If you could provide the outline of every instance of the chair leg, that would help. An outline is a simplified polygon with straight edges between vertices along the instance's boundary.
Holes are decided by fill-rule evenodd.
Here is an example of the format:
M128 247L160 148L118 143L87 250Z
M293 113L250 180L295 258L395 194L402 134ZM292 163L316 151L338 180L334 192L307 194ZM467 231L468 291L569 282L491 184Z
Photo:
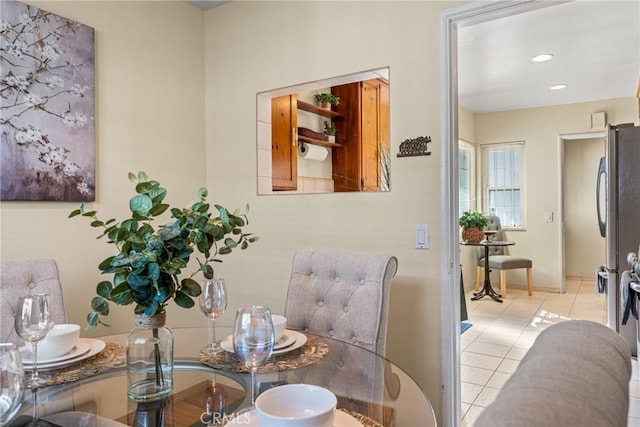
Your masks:
M529 296L532 296L532 268L527 268L527 282L528 292Z
M478 291L480 290L484 275L484 267L477 266L477 272L475 286L475 290Z
M507 294L506 289L506 270L502 269L501 271L500 269L500 280L501 292L501 296L502 298L506 298Z

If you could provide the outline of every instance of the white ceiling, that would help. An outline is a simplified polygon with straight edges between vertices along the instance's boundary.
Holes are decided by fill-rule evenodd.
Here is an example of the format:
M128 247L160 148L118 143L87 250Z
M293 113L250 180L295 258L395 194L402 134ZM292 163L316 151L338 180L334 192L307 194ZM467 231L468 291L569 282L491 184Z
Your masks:
M458 81L459 103L472 112L481 113L634 96L637 91L640 75L640 0L606 1L579 0L570 2L548 1L551 6L458 29ZM212 0L194 1L185 1L205 10L224 4L231 0L216 1ZM529 59L539 53L553 53L554 59L536 64ZM568 84L567 89L552 91L548 87L561 83Z
M458 29L458 63L459 103L472 112L480 113L634 96L638 88L640 73L640 0L614 1L592 1L580 0L556 5ZM555 57L548 62L535 63L530 60L533 55L551 52ZM568 84L567 89L552 91L548 87L561 83Z

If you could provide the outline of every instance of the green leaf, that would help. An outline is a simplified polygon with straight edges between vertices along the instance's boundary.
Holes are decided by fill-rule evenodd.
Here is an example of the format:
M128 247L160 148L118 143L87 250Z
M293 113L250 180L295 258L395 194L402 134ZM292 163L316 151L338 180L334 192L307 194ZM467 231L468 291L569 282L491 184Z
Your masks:
M198 190L198 197L199 199L203 199L207 197L208 195L208 191L206 188L202 187Z
M247 249L248 245L249 245L247 241L246 240L242 242L241 246L241 250Z
M141 216L146 217L150 209L152 208L153 204L152 200L146 195L138 195L133 197L130 201L130 208L131 212L135 213Z
M109 299L113 288L111 282L107 281L103 281L99 283L98 284L96 290L97 295L98 295L104 298Z
M99 313L98 313L94 311L94 312L89 313L87 316L87 326L86 331L91 331L95 330L98 324L99 320Z
M99 296L97 296L92 299L91 304L92 309L97 312L101 315L108 315L109 313L109 305L107 301L103 298Z
M100 263L98 267L101 271L107 270L107 269L111 268L111 264L115 256L111 256Z
M93 227L99 227L104 226L104 223L102 221L98 220L94 221L93 221L89 224Z
M148 181L148 175L143 171L139 171L138 174L138 180L139 182L143 182Z
M137 182L137 178L135 174L131 172L129 172L128 175L128 179L132 182Z
M259 236L254 236L249 238L248 237L248 241L252 243L253 243L259 240Z
M152 316L158 313L159 306L157 302L153 301L155 302L153 302L145 308L144 313L147 316Z
M147 195L151 198L153 202L158 203L162 201L165 197L167 193L167 190L163 188L159 187L155 188L153 188Z
M200 295L201 293L201 288L199 284L194 280L190 278L186 278L182 280L181 284L182 288L181 290L188 295L192 297L196 297Z
M180 290L178 290L175 295L174 298L175 303L179 306L185 308L190 308L194 306L195 304L192 298L184 292Z
M224 242L225 245L230 248L234 248L238 246L237 242L233 239L229 238L226 238Z
M83 212L82 211L81 209L76 209L69 214L68 218L71 218L79 215Z
M86 212L82 213L82 216L89 217L95 216L94 215L98 212L94 211L88 211L90 212Z
M125 283L118 286L111 291L111 299L115 304L120 305L126 305L130 304L134 301L132 292L127 283Z
M220 255L224 255L228 254L232 252L232 249L226 246L221 248L220 249L218 252Z
M154 206L149 210L149 215L152 216L158 216L164 213L170 206L167 204L158 204Z

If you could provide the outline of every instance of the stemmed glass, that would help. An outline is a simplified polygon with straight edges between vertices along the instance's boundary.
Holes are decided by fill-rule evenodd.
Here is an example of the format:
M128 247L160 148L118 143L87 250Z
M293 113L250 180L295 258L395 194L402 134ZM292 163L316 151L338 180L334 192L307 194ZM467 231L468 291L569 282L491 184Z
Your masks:
M9 422L20 408L24 391L23 387L24 371L20 355L14 344L10 343L0 343L0 425L4 425Z
M236 316L233 337L234 351L237 358L249 368L251 372L251 391L252 407L255 407L255 400L257 396L257 388L256 378L258 368L268 360L272 353L274 342L274 335L273 326L269 309L264 307L256 306L238 308Z
M32 344L33 362L33 372L31 378L25 382L25 387L34 388L50 380L50 375L39 375L37 369L37 343L44 338L54 325L50 313L47 294L36 294L18 298L14 322L15 329L17 333L23 340Z
M201 352L207 355L212 355L220 352L223 350L216 338L215 325L215 320L225 312L227 305L227 294L224 279L216 278L211 280L207 280L204 284L202 292L199 298L199 302L200 310L211 320L212 330L212 339L211 344L204 347Z

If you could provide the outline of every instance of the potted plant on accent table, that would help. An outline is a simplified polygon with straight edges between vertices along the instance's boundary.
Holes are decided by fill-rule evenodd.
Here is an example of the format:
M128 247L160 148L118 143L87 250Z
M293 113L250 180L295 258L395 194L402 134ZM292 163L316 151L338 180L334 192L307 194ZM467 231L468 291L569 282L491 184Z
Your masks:
M222 262L217 256L229 254L236 248L245 249L260 238L242 230L249 223L246 214L249 209L248 204L243 212L230 212L222 206L214 205L216 214L211 213L211 206L205 199L208 193L206 188L199 188L195 202L184 208L172 207L164 201L167 191L159 182L150 179L144 171L137 174L129 173L129 178L135 185L136 195L129 200L130 218L117 223L115 219L99 220L96 211L86 211L84 204L70 213L69 217L81 216L90 218L92 227L104 229L98 238L107 237L107 242L117 248L116 254L102 261L98 267L103 274L113 274L113 280L98 283L95 296L91 302L92 312L87 315L88 330L94 330L99 323L109 327L100 318L109 314L109 302L119 305L135 304L136 326L127 337L127 393L130 399L140 401L155 400L171 394L173 387L173 334L165 325L165 308L171 299L180 307L190 308L195 305L193 298L201 294L201 286L193 277L200 272L207 279L214 279L213 262ZM197 251L203 258L197 257L198 268L190 276L179 279L183 269L187 267L192 254ZM153 222L167 211L171 213L170 219L154 227Z
M336 125L335 123L328 121L324 121L324 133L327 137L328 141L335 144Z
M462 240L471 243L478 243L483 239L484 235L483 230L489 223L489 217L481 212L475 211L465 211L459 219L459 224L462 229Z
M339 97L336 96L330 93L319 93L314 95L316 100L323 108L327 109L331 109L331 105L335 106L339 105L340 101Z

